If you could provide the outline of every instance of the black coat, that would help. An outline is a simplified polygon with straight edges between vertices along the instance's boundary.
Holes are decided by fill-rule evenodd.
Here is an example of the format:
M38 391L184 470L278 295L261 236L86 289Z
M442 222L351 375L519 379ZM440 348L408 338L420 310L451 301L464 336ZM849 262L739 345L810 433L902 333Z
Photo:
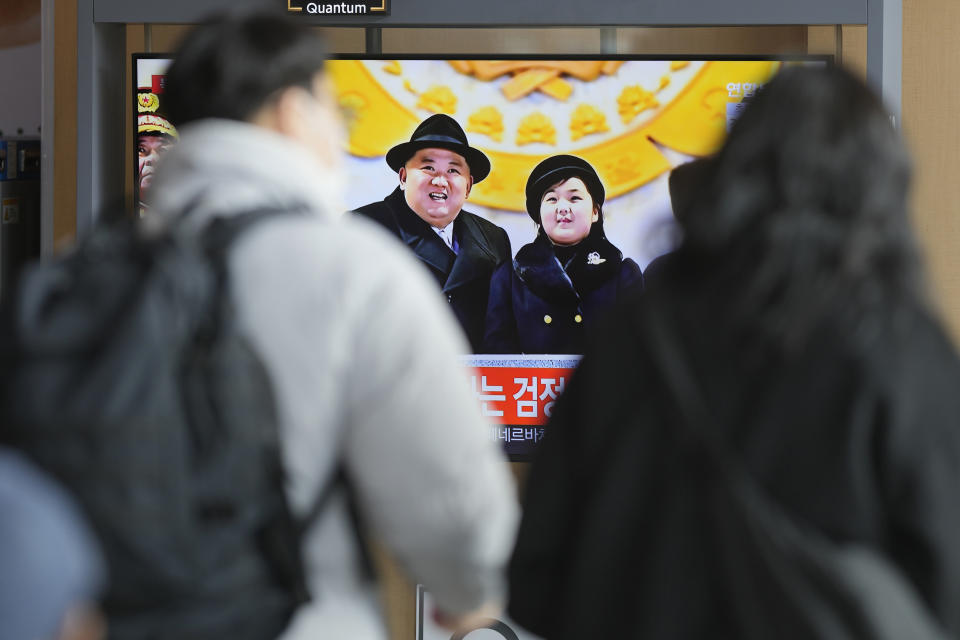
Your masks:
M459 246L459 254L454 254L432 228L409 207L401 190L398 188L382 201L366 205L353 212L375 221L387 229L408 246L430 271L441 288L466 335L474 352L479 352L485 329L484 324L491 277L498 265L509 260L512 254L508 235L503 229L473 213L461 209L454 222L454 234Z
M789 352L756 348L756 333L744 334L729 308L730 288L712 288L704 272L681 273L682 260L672 260L657 285L614 315L600 338L591 345L557 405L529 476L522 521L510 569L510 614L518 623L547 638L656 638L662 640L739 637L719 560L715 523L704 503L715 478L681 440L676 414L651 358L644 313L660 313L685 347L685 357L716 420L712 425L731 444L755 479L787 510L838 542L855 541L885 552L956 638L960 628L960 498L960 360L940 326L916 302L866 324L847 322L840 315L823 320L802 348Z
M643 276L639 267L632 259L623 259L620 251L604 238L601 230L585 239L569 259L565 270L547 236L541 232L535 241L522 247L513 261L500 266L492 278L483 351L487 353L533 353L582 354L585 337L596 325L598 321L620 298L643 289Z

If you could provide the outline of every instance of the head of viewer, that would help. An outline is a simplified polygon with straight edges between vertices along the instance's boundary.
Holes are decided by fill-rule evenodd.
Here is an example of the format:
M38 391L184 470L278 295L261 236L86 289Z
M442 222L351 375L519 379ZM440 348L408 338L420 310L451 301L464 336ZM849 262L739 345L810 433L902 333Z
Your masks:
M757 232L758 237L782 239L785 246L801 246L800 241L832 248L840 262L855 262L878 246L875 241L910 237L906 223L910 160L880 100L861 80L840 68L794 68L782 70L757 96L733 126L723 148L696 180L702 193L693 204L711 208L710 215L681 215L687 242L701 250L717 249L726 253L728 245L743 234Z
M602 206L605 196L605 190L596 172L590 164L581 158L570 155L558 155L546 159L536 166L529 177L526 187L526 204L528 213L553 244L563 246L576 245L588 236L597 222L602 229Z
M922 271L909 221L908 198L911 171L909 157L879 98L859 79L840 67L816 68L786 68L764 87L734 124L726 142L699 185L700 194L678 220L683 230L683 250L729 269L739 281L738 299L727 301L787 349L798 345L824 317L864 318L880 307L920 295Z
M0 540L0 640L98 640L104 636L104 622L95 602L101 592L106 576L98 544L80 511L60 485L43 473L24 457L0 446Z
M282 17L260 14L250 14L233 17L214 17L189 33L181 44L167 75L166 103L170 119L182 127L203 119L216 118L243 121L269 129L288 137L308 148L323 166L339 167L343 135L342 123L324 71L325 50L322 41L306 26Z
M433 227L442 228L450 224L458 215L474 184L480 182L490 173L490 161L481 151L469 146L465 133L455 119L443 114L437 114L425 120L416 128L409 141L393 147L386 155L387 164L399 175L400 188L404 191L406 203L422 219Z

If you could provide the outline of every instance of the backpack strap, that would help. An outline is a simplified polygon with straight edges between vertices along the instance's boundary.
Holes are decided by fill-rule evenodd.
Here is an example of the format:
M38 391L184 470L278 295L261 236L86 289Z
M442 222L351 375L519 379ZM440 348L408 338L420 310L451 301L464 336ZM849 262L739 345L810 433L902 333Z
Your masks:
M369 547L363 534L362 520L355 493L354 487L344 465L341 463L316 497L310 508L304 516L297 521L301 538L329 504L338 490L344 493L348 518L356 540L362 574L367 578L372 578L374 574L374 566Z
M304 215L309 211L305 205L286 209L270 208L256 209L243 213L214 217L201 232L200 240L201 246L213 269L216 282L216 290L218 294L210 311L209 322L204 329L209 332L208 337L213 338L222 325L223 315L229 300L228 258L230 250L238 238L250 228L267 219L279 216L294 215Z
M258 547L272 568L277 579L291 593L296 607L312 600L308 586L302 552L302 527L294 515L288 500L286 490L287 478L281 455L280 434L275 430L264 446L269 480L274 492L279 498L279 511L258 536ZM230 296L228 256L235 242L248 230L261 222L278 216L304 215L309 211L306 206L286 209L265 208L213 218L201 232L199 245L207 258L214 275L216 294L211 302L206 322L199 332L198 340L215 340L225 325L224 321L230 312Z
M280 457L279 434L276 447L271 447L270 465L274 483L282 499L283 512L263 534L261 540L261 550L274 567L281 581L290 588L299 605L311 600L301 552L303 538L307 530L327 507L336 493L340 490L345 492L348 515L356 539L363 572L367 576L373 576L373 565L368 548L361 533L361 519L350 480L342 463L327 481L304 516L299 518L294 515L286 496L285 486L287 477ZM233 244L246 230L267 219L284 215L305 215L309 210L306 205L287 209L265 208L213 219L202 232L201 239L202 247L209 259L215 275L218 294L210 311L208 329L214 332L220 330L229 302L229 281L228 256Z

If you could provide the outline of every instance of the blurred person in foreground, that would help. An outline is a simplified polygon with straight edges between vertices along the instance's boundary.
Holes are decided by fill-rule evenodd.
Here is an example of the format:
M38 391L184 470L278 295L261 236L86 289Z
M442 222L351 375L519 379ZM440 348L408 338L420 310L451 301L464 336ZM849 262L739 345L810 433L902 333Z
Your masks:
M0 448L0 640L98 640L103 637L104 625L95 603L104 579L104 571L96 544L79 511L61 488L20 455L7 448Z
M495 611L503 596L502 571L513 537L516 511L510 474L478 411L456 354L466 351L453 318L424 272L401 246L372 223L342 219L341 121L325 75L322 43L307 26L265 15L215 18L196 27L183 41L168 72L166 102L171 119L179 124L180 142L162 160L154 182L151 224L177 223L183 232L198 232L214 218L257 210L290 211L262 222L244 234L228 258L238 323L267 367L276 400L288 495L294 514L304 518L337 469L344 468L362 521L395 556L413 580L424 584L436 597L442 622L454 628ZM358 538L352 533L343 491L339 491L305 533L303 553L312 601L296 611L282 638L379 639L386 635L377 605L375 584L362 574Z
M786 70L764 89L738 120L689 211L680 217L684 243L659 274L659 285L625 307L589 349L554 413L549 432L530 474L521 529L510 569L510 613L519 623L548 638L742 638L725 577L718 530L708 508L714 478L692 444L654 358L650 330L652 313L672 332L715 420L702 428L717 430L757 483L791 514L838 544L862 544L887 557L951 634L960 633L960 503L955 495L960 482L960 362L943 328L923 299L919 258L906 215L910 160L878 99L858 80L839 68Z

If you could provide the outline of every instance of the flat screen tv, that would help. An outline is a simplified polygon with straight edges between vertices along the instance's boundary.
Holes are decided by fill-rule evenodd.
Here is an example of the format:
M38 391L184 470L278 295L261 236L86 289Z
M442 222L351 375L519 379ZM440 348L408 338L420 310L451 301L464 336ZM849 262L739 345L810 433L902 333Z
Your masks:
M735 118L763 85L788 64L829 64L826 57L738 57L516 56L495 58L475 56L333 56L327 67L347 124L345 204L349 210L381 200L398 187L398 174L384 161L387 151L408 140L419 123L436 113L452 116L465 131L470 144L490 158L490 175L474 185L463 207L507 231L513 254L536 238L537 231L525 207L525 185L533 167L547 157L559 154L579 155L596 169L607 194L602 210L607 239L641 267L674 247L677 239L666 178L674 166L716 152ZM471 378L481 411L498 424L492 433L515 459L524 459L544 436L543 426L578 360L576 353L520 353L509 355L473 355L464 359L477 373ZM135 186L139 201L148 201L154 163L179 135L164 113L164 76L170 57L138 55L134 56L136 125Z

